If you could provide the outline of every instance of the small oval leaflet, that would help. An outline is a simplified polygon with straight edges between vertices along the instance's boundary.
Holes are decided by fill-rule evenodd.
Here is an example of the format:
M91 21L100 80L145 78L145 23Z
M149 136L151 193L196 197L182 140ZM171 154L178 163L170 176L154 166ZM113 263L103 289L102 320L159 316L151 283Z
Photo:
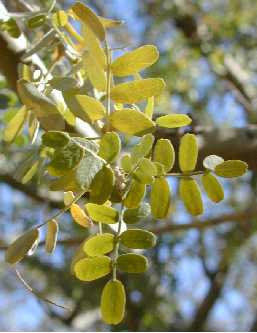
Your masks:
M15 264L22 260L25 256L33 247L33 246L37 241L39 237L39 230L37 229L33 229L27 232L26 232L15 240L8 248L5 254L5 261L9 263L10 264Z
M122 271L124 272L131 273L141 273L145 272L148 268L148 261L146 257L142 255L131 253L127 253L129 254L124 254L120 255L117 259L117 268Z
M77 3L73 4L71 8L75 15L86 25L90 28L99 39L101 41L105 39L105 30L102 23L97 15L88 7L81 2L75 2Z
M122 83L115 86L111 89L111 97L115 102L120 103L129 103L131 104L139 102L153 96L159 96L162 92L165 86L164 80L160 78L149 78L147 79L143 79Z
M125 207L130 208L137 208L139 205L145 194L146 189L146 185L135 180L132 182L128 192L124 200L124 203Z
M47 131L49 132L45 132L42 136L42 144L49 147L58 149L62 147L64 147L69 143L70 139L69 135L66 133L58 131Z
M125 246L132 249L148 249L154 247L156 243L156 236L151 232L140 229L130 229L125 231L121 234L120 239L121 243Z
M106 132L101 139L100 144L98 155L108 162L114 162L119 154L121 149L121 143L120 138L118 134L114 132Z
M202 201L201 194L199 187L195 180L192 178L185 178L180 180L179 187L179 193L181 198L184 203L185 206L189 213L195 216L199 215L203 213L203 205Z
M57 222L55 219L51 219L53 220L48 221L47 226L47 231L45 243L45 248L47 253L51 254L55 250L57 239L59 227Z
M81 260L80 260L75 264L74 268L75 274L78 279L82 281L92 281L100 278L110 273L111 269L111 260L109 257L105 256L97 256L99 257L85 258Z
M156 177L157 172L155 164L153 162L146 158L142 158L138 164L138 166L135 171L134 170L133 176L137 181L142 183L145 184L150 184L153 182L154 178L155 175Z
M85 52L83 55L83 68L85 71L93 87L100 91L106 91L107 83L106 75L104 70L90 52Z
M203 166L207 169L212 170L210 171L215 171L215 167L219 164L220 164L224 162L224 159L222 157L215 155L210 155L206 157L205 157L203 161Z
M134 224L139 222L143 219L150 215L151 211L150 206L148 203L143 203L145 202L141 203L139 207L135 208L126 209L123 214L123 219L126 224Z
M157 48L153 45L144 45L134 50L129 52L128 52L116 59L111 65L111 69L113 74L117 76L125 76L132 75L152 65L157 61L159 57L159 53Z
M155 161L161 163L164 167L166 172L167 172L172 169L175 161L175 153L174 148L169 139L159 139L156 144L154 148L153 155L153 161Z
M108 253L112 251L114 247L114 235L109 233L105 233L103 234L99 234L90 238L84 243L84 247L83 248L86 254L91 257L98 256Z
M104 166L96 175L92 181L90 189L91 189L90 194L90 202L94 203L101 204L105 203L109 198L112 193L114 186L115 179L113 170L109 167L108 166Z
M118 222L119 218L119 214L117 210L111 207L106 206L104 205L100 205L92 203L87 203L85 206L87 211L90 216L94 221L106 224L113 224Z
M115 325L119 324L122 320L124 316L125 310L126 296L124 287L122 283L118 280L110 280L105 286L102 293L101 298L101 315L104 322L111 325L111 324Z
M171 114L163 116L162 116L156 119L156 124L161 127L168 128L176 128L190 125L191 121L192 122L191 118L184 114Z
M218 164L215 168L215 174L221 177L228 178L232 178L242 176L247 171L248 167L247 163L244 162L240 160L227 160L222 163Z
M143 113L137 110L133 109L122 109L124 110L119 110L112 113L109 118L111 125L117 130L125 134L133 135L137 136L141 136L147 133L152 132L153 132L155 128L155 124Z
M124 171L124 172L128 173L130 172L132 168L132 164L131 157L129 154L126 154L122 156L121 161L121 166Z
M86 228L90 227L92 224L92 223L89 218L86 214L81 208L80 206L74 203L71 206L70 210L72 217L76 223Z
M134 145L134 146L131 153L131 163L134 165L139 159L144 157L148 155L151 151L153 144L154 140L154 136L150 133L143 136L138 143L139 144Z
M94 98L90 96L84 95L75 95L75 98L77 102L80 106L81 108L86 114L92 122L94 122L101 119L106 116L106 111L104 106L101 102Z
M64 192L64 202L65 206L68 206L72 204L75 198L75 197L72 191L66 191L68 192Z
M190 172L194 170L197 162L198 152L198 148L196 136L192 134L187 133L182 137L179 148L179 165L182 172Z
M164 177L159 177L161 178L156 178L153 184L152 185L152 189L150 198L151 212L154 218L161 219L167 217L169 211L170 203L170 190L169 185L167 181Z
M224 192L223 188L215 176L210 173L206 173L201 178L204 189L210 199L211 200L216 203L217 203L223 200L224 198Z

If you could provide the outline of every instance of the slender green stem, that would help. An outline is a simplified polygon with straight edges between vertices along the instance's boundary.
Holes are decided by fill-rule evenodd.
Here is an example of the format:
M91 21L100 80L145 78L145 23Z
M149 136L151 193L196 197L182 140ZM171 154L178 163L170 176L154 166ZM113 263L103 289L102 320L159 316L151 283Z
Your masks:
M80 192L74 199L71 203L70 205L66 206L61 210L49 219L44 222L41 224L36 226L36 228L40 228L45 225L51 220L53 219L57 219L59 217L71 208L72 204L76 203L85 193L86 191L84 190Z

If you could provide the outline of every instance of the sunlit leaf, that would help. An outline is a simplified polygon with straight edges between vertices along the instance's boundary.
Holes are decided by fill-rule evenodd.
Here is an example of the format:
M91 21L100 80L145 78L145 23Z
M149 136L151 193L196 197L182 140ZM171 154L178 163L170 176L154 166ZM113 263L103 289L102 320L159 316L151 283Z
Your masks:
M75 198L75 197L72 191L66 191L68 192L64 192L64 202L65 206L67 206L71 205Z
M155 164L148 159L146 158L142 158L138 165L133 174L133 177L138 181L144 184L150 184L153 182L154 178L157 174L157 172Z
M100 142L98 155L108 162L114 162L117 158L120 152L121 148L121 142L118 134L114 132L106 132L102 137Z
M106 224L110 224L117 223L119 219L119 214L117 210L111 207L106 206L104 205L100 205L92 203L87 203L85 206L88 213L92 220L94 220L94 221Z
M165 171L167 172L172 169L175 161L175 153L174 148L169 139L159 139L156 144L154 148L153 155L153 161L155 161L161 163L164 167Z
M190 172L194 170L197 162L198 152L198 148L196 136L192 134L187 133L182 137L179 148L179 165L182 172Z
M149 119L152 119L153 114L154 110L154 97L152 96L153 97L148 98L146 106L144 112Z
M4 141L9 142L13 142L17 136L21 131L26 120L28 112L27 111L26 107L22 106L17 112L11 119L8 123L5 129L4 128L4 133L3 137Z
M125 231L121 234L120 239L121 243L125 246L132 249L148 249L154 247L156 243L156 236L152 233L148 231L140 229L130 229L126 231Z
M161 127L168 128L175 128L180 127L187 126L193 121L187 115L183 114L171 114L163 116L162 116L156 119L156 124Z
M248 168L248 164L240 160L227 160L222 163L218 164L215 168L215 171L216 175L221 176L219 177L230 178L239 177L246 173Z
M127 253L129 254L124 254L120 255L117 259L117 268L122 271L128 273L141 273L145 272L148 268L148 262L146 257L142 255L131 253Z
M104 166L96 175L93 180L91 184L90 190L90 202L101 204L105 203L109 198L113 190L115 180L113 171L110 167L106 166Z
M151 134L145 134L141 139L138 144L134 145L134 146L131 153L131 162L133 165L138 162L138 160L148 155L151 151L153 144L154 140L154 136Z
M203 166L207 169L212 170L210 171L215 171L215 167L219 164L223 163L224 161L225 160L221 157L216 155L210 155L206 157L205 158L203 161Z
M160 178L156 178L152 186L151 194L150 199L151 211L154 218L161 219L167 217L169 211L170 203L170 189L167 180L163 177Z
M185 206L189 213L195 216L199 215L203 213L203 206L200 189L197 183L194 179L189 177L190 178L182 178L179 183L179 193L181 198L184 203Z
M100 278L109 274L111 270L111 260L109 257L105 256L100 256L96 257L90 258L85 258L80 260L75 264L74 268L75 274L78 279L82 281L92 281Z
M137 208L144 197L146 189L146 185L135 180L131 182L131 184L128 192L125 197L124 202L125 207L130 208Z
M121 166L124 171L124 172L128 173L130 172L132 168L132 164L131 157L129 154L126 154L122 156L121 161Z
M47 253L51 254L54 250L55 249L58 235L58 231L59 227L57 221L53 219L47 222L47 232L45 242L45 248Z
M83 248L86 254L89 256L93 257L102 255L108 253L112 251L114 247L114 235L109 233L105 233L103 234L99 234L90 238L84 243L84 247Z
M80 206L74 203L73 203L70 208L70 210L72 217L77 224L86 228L90 227L92 224L91 220L90 219L86 214L81 208Z
M223 200L224 198L224 191L222 186L219 182L215 176L210 173L206 173L201 178L204 189L208 196L213 202L217 203Z
M85 52L83 56L83 63L84 67L83 67L93 87L102 92L106 91L107 84L106 75L104 71L104 70L90 52Z
M53 24L57 26L58 27L64 27L68 22L68 17L64 10L60 10L56 12L52 15L52 20Z

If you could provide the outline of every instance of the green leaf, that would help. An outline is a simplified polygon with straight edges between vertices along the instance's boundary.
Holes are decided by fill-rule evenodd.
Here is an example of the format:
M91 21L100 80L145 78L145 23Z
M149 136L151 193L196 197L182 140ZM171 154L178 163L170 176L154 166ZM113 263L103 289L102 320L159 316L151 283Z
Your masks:
M27 24L28 28L33 29L39 27L45 23L47 17L45 16L47 15L39 14L37 15L36 15L32 17L27 20Z
M121 161L121 167L124 171L125 173L129 173L132 169L132 165L131 156L128 154L126 154L122 156Z
M10 18L9 17L8 21L4 22L4 24L3 28L8 32L11 37L15 38L19 38L21 34L21 31L15 20L16 19Z
M156 168L157 177L161 177L166 175L166 173L164 165L160 163L155 161L154 163Z
M208 196L213 202L217 203L223 200L224 198L224 193L222 185L219 182L215 176L209 173L205 173L201 178L203 186Z
M179 190L180 196L188 212L194 216L201 215L203 212L203 206L200 189L197 183L194 179L189 177L190 178L182 178L179 183Z
M4 133L3 137L4 141L9 142L13 142L18 135L21 131L26 120L28 112L27 111L26 107L22 106L17 112L11 119L8 123L5 129L4 128Z
M139 102L153 96L159 96L162 92L165 86L164 80L160 78L147 78L149 79L144 79L132 81L127 82L119 84L115 86L111 89L111 99L117 103L127 103L131 104Z
M57 149L63 148L64 147L69 143L70 139L69 135L67 133L58 131L47 131L49 132L45 132L42 136L42 143L43 145Z
M113 224L118 222L119 218L119 214L117 210L111 207L110 207L103 205L99 205L91 203L87 203L85 206L87 211L89 215L94 221L106 224Z
M125 246L132 249L148 249L154 247L156 243L156 236L151 232L145 230L139 229L130 229L125 231L121 234L120 239L121 243Z
M99 91L104 92L106 91L107 83L106 73L99 63L98 63L96 58L91 53L86 51L83 55L83 69L84 69L87 76L94 88L95 88Z
M111 65L111 69L113 74L117 76L125 76L132 75L152 65L157 61L159 57L159 53L157 48L153 45L144 45L132 51L126 53L116 59Z
M113 171L110 167L104 166L96 175L93 180L91 184L90 199L90 201L94 203L101 204L105 203L109 198L113 190L114 186L115 179Z
M73 170L68 172L63 176L50 182L50 184L49 186L51 191L69 191L78 192L82 190L82 188L79 184L76 179L76 175L75 170Z
M72 191L66 191L68 192L64 192L64 202L65 206L68 206L72 204L75 198L75 197Z
M79 20L80 20L91 29L94 34L98 37L101 42L105 39L105 30L103 25L101 21L97 15L87 6L81 2L77 1L79 2L74 2L76 3L72 5L71 9Z
M196 136L194 134L190 134L188 133L183 136L180 143L179 150L179 165L182 172L190 172L194 170L197 162L198 152L198 148Z
M93 122L94 122L103 118L106 116L106 110L104 106L101 102L94 98L86 95L75 95L74 97L81 108L82 111L86 113L87 117Z
M100 278L107 275L111 272L111 260L109 257L105 256L99 256L97 257L89 258L85 258L77 262L74 267L75 274L78 279L82 281L92 281Z
M54 153L53 158L49 165L48 166L48 170L51 175L56 175L56 176L65 174L66 172L71 170L75 168L79 163L82 159L84 155L84 151L82 147L72 141L70 141L67 145L60 149L56 149Z
M149 98L148 98L146 106L144 112L149 119L152 119L153 114L154 110L154 96L153 96Z
M161 127L168 128L176 128L180 127L187 126L192 122L191 118L186 115L182 114L170 114L168 115L162 116L156 119L156 124Z
M240 160L227 160L222 163L218 164L215 168L215 174L221 177L228 178L240 177L241 176L245 173L247 172L248 167L247 163L244 162Z
M144 184L150 184L153 182L154 178L155 175L156 177L157 172L155 164L148 159L146 158L142 158L138 166L135 171L134 170L133 176L136 180Z
M89 189L93 180L97 174L103 167L105 165L105 161L101 158L94 154L92 151L86 150L85 156L84 157L81 161L77 169L76 170L76 180L80 186L86 189Z
M65 123L62 116L54 102L49 98L42 94L36 87L36 86L30 83L23 79L20 79L17 84L18 92L22 102L27 108L32 110L38 119L42 127L46 130L63 130L65 126Z
M119 256L117 259L117 268L121 271L128 273L141 273L145 272L148 268L148 262L146 257L142 255L131 253L127 253L129 254L124 254Z
M166 172L170 171L173 168L175 160L175 153L174 148L169 139L159 139L156 144L154 148L153 155L153 161L155 161L161 163L164 167Z
M36 173L38 169L39 165L39 161L37 161L33 163L30 167L23 175L21 179L21 183L24 184L28 183L33 177Z
M138 144L134 145L134 146L131 153L131 162L133 165L137 163L139 159L140 159L150 154L153 144L154 140L154 136L151 134L145 134L141 139Z
M139 222L143 219L150 215L151 211L150 206L148 203L141 203L139 207L135 208L126 209L124 212L123 217L124 222L127 224L134 224Z
M125 197L124 202L125 207L130 208L137 208L140 204L141 201L144 197L146 189L146 185L135 180L134 179L131 183L129 190Z
M110 280L105 286L102 293L101 298L101 315L104 322L111 325L111 324L116 325L120 323L123 319L125 311L126 296L123 284L118 280Z
M50 254L53 253L54 249L55 249L57 240L59 227L57 221L53 219L47 222L47 232L46 236L45 245L46 252Z
M125 134L133 135L138 136L142 136L147 133L152 132L153 132L155 128L155 124L144 114L141 112L134 109L122 109L124 110L119 110L112 113L111 114L109 118L111 125L117 130Z
M108 162L114 162L117 158L120 152L121 148L121 142L118 134L114 132L106 132L101 139L100 144L99 152L98 155Z
M31 230L26 232L15 240L8 248L5 254L5 261L9 263L10 264L15 264L21 261L29 251L33 248L34 244L38 241L39 235L39 230L37 229L33 229Z
M99 234L90 238L84 243L84 247L83 248L86 254L89 256L93 257L103 255L112 251L114 247L114 235L109 233L105 233L103 234Z
M167 180L163 177L159 178L156 178L152 186L151 194L150 198L151 212L153 216L157 219L162 219L167 217L169 211L170 203L170 189Z
M215 171L216 166L219 164L223 163L224 161L225 160L221 157L216 155L210 155L206 157L205 157L203 161L203 166L207 169L212 170L210 171Z
M78 81L73 78L69 77L55 77L48 81L52 88L63 92L78 88L79 84Z

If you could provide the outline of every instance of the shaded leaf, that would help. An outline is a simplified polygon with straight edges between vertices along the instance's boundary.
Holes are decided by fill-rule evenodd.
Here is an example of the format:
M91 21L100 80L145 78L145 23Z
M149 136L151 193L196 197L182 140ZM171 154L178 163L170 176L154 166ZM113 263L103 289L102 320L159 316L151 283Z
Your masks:
M4 133L3 137L4 141L9 142L13 142L17 136L21 131L26 120L28 112L25 106L22 106L17 112L11 119L8 123L5 129L4 128Z
M117 133L113 132L108 132L103 135L101 139L100 144L98 155L108 162L114 162L117 158L120 152L121 148L121 142L119 137Z
M141 273L145 272L148 268L148 262L146 257L142 255L131 253L127 253L129 254L124 254L119 256L117 259L117 268L122 271L128 273Z
M126 209L123 214L123 219L125 223L130 224L134 224L139 222L143 219L150 215L151 211L150 206L148 203L141 203L139 207L135 208Z
M151 134L145 134L141 139L138 144L134 145L134 146L131 153L131 162L133 165L138 162L138 160L148 155L151 151L153 144L154 140L154 136Z
M109 198L113 190L115 180L113 171L110 167L104 166L96 175L93 180L91 184L90 199L90 201L94 203L101 204L105 203Z
M125 246L132 249L148 249L154 247L156 243L156 236L151 232L145 230L139 229L130 229L126 231L125 231L121 234L120 239L121 243Z
M144 197L146 189L146 185L135 180L134 179L131 183L129 190L125 197L124 202L125 207L130 208L137 208L140 204L141 201Z

